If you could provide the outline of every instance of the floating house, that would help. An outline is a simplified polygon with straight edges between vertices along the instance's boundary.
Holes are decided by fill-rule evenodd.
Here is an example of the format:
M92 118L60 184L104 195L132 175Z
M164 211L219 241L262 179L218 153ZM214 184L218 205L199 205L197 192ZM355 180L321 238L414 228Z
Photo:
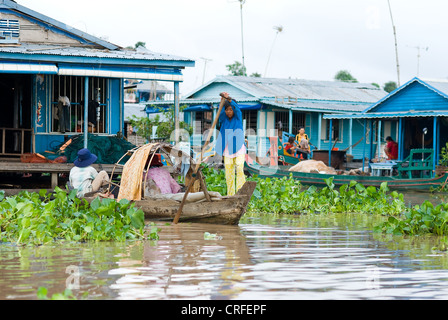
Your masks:
M131 79L126 79L125 82L124 103L142 103L150 101L159 100L166 100L168 99L173 100L173 96L174 92L161 83L154 81L135 80Z
M440 156L440 151L448 141L448 81L433 81L423 80L415 77L383 98L374 103L361 112L341 114L326 114L322 117L329 122L340 121L350 121L358 123L363 129L352 132L356 137L365 136L366 138L362 144L363 156L369 159L381 159L383 155L383 149L385 138L390 135L398 144L398 161L402 161L417 149L426 149L431 153L432 171L434 172Z
M284 79L232 76L219 76L195 90L181 99L180 104L185 107L184 111L184 118L194 129L192 140L193 145L200 143L204 138L203 134L211 125L216 115L220 100L219 93L225 91L239 103L243 114L243 121L250 146L256 145L256 149L259 155L265 154L268 147L268 137L277 135L280 130L296 135L299 127L303 126L315 148L322 149L326 148L337 140L337 147L346 148L356 143L350 132L359 129L362 133L362 128L350 120L334 120L330 139L329 121L322 117L324 113L347 114L363 111L388 93L371 84L341 82L337 81L321 81L297 79ZM173 105L172 101L148 103L148 111L155 105ZM360 159L362 155L362 148L358 145L350 151Z
M182 69L193 67L195 61L177 56L157 53L141 48L134 50L126 49L71 27L63 23L9 0L0 0L0 95L2 96L0 124L0 156L15 156L28 152L44 152L63 142L66 137L75 134L83 134L86 146L88 132L98 135L112 135L123 133L124 121L124 79L152 80L173 83L174 103L178 117L179 85L183 80Z

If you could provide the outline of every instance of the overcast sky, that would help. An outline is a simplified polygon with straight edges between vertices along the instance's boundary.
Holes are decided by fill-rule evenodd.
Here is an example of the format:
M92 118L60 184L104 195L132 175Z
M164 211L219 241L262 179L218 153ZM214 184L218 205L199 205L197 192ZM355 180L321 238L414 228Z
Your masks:
M322 80L332 80L338 70L347 70L361 82L384 84L389 81L398 82L392 23L387 0L246 0L243 7L244 52L246 69L249 75L256 72L268 77ZM180 87L181 95L187 94L218 75L228 75L226 65L242 60L240 2L236 0L128 0L124 1L114 0L16 0L22 5L84 31L124 47L143 41L148 49L157 52L182 56L196 61L196 66L184 70L184 82ZM448 0L390 0L398 41L400 79L401 85L418 75L424 79L448 79L448 43L447 39L448 23ZM283 26L283 31L276 36L275 26ZM421 58L417 58L418 50L419 46Z

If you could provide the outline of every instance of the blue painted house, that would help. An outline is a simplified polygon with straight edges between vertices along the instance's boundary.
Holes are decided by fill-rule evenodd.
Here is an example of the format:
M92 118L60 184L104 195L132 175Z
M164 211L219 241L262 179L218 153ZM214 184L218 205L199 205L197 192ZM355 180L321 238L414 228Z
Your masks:
M266 152L267 144L267 137L277 135L279 130L296 134L300 126L304 126L312 144L317 148L322 149L326 148L338 138L336 147L343 148L348 147L355 143L356 136L351 135L351 131L362 130L360 124L356 121L349 120L333 121L332 137L330 140L329 122L321 116L325 113L343 114L363 111L375 102L384 97L387 93L371 84L353 83L334 81L321 81L297 79L283 79L231 76L219 76L195 90L181 99L180 104L188 107L184 110L184 119L194 127L193 139L195 144L199 142L204 131L210 127L216 114L220 99L219 93L225 91L238 102L242 110L245 128L249 143L256 140L257 150L260 155ZM148 104L148 111L155 105L172 105L173 102L166 101ZM363 149L358 146L352 152L361 158Z
M97 135L114 135L123 131L124 121L124 102L123 85L125 79L153 80L171 82L173 86L175 107L178 108L179 85L183 80L182 70L186 67L194 67L194 60L171 55L156 53L140 48L136 50L126 49L66 25L54 19L29 9L11 0L0 0L0 89L2 118L0 116L0 156L16 156L26 152L43 152L64 141L65 137L75 134L83 134L87 143L87 131Z
M366 137L364 151L365 156L371 159L382 155L385 137L390 136L399 144L398 160L402 160L407 157L412 149L426 148L434 150L434 170L439 158L441 148L445 146L448 141L448 81L429 81L416 78L412 79L386 96L359 113L345 114L327 114L322 118L333 121L348 120L362 122L362 127L368 129L365 131ZM380 140L380 144L372 143Z

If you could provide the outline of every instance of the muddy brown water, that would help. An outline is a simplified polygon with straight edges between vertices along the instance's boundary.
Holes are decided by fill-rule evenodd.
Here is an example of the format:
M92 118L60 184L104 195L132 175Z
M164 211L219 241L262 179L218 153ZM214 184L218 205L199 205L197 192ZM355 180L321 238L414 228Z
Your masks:
M0 300L36 299L38 287L47 287L50 296L70 288L78 299L157 299L162 300L185 299L268 300L289 299L448 299L448 253L432 250L441 239L436 237L395 237L383 236L372 233L372 227L381 221L381 217L368 216L359 214L345 214L321 216L263 215L253 215L247 214L238 226L223 226L193 223L181 223L177 225L157 223L160 228L158 241L77 243L68 244L60 243L35 247L19 247L8 244L0 244ZM409 194L406 199L411 203L418 203L430 197L426 194ZM429 199L436 203L442 200L435 198Z

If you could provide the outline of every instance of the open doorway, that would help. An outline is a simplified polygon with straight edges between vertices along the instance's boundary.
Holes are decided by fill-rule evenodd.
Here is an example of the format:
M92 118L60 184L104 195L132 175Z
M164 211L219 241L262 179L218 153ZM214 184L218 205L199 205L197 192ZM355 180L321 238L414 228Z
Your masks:
M404 142L403 157L407 157L410 153L410 149L417 149L424 148L433 149L433 126L434 128L433 121L434 121L432 117L422 117L420 118L410 118L405 120Z
M31 86L31 75L4 74L0 74L0 108L1 112L0 123L0 155L5 156L11 156L20 155L31 150Z

